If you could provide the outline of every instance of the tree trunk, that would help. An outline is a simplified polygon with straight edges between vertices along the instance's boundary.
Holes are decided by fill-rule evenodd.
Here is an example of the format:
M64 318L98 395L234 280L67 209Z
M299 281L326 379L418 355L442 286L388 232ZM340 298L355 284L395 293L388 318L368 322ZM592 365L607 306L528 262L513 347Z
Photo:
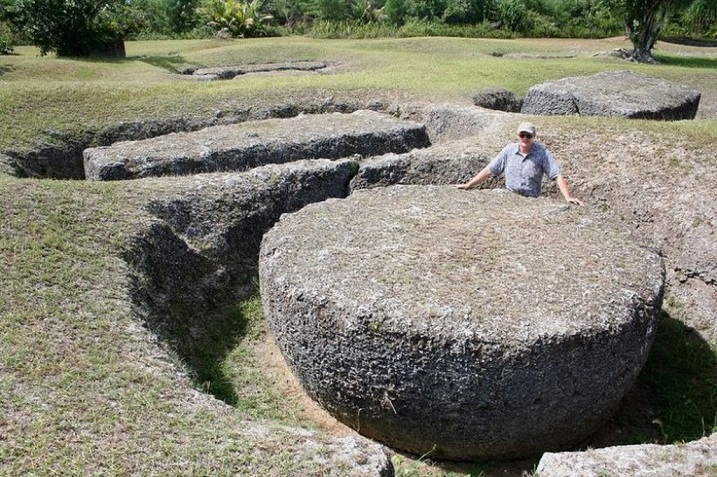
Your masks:
M633 44L633 50L630 55L631 60L644 63L657 63L659 62L651 53L656 41L664 26L667 16L668 10L671 0L636 0L629 4L631 8L627 8L626 25L626 30L630 39Z
M95 45L92 45L89 55L93 56L109 58L126 58L125 44L123 39L118 39L114 41Z

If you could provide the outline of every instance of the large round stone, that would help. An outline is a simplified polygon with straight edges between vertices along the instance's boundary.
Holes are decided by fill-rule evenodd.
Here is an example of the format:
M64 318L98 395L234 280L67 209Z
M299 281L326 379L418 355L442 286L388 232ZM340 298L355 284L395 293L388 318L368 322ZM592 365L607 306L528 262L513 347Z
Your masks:
M260 276L264 310L282 352L308 393L332 414L361 433L400 449L437 458L456 459L511 458L571 447L597 430L613 413L639 373L653 340L664 284L663 263L655 252L637 246L624 234L607 226L595 212L547 199L529 199L504 191L462 191L450 187L397 186L358 191L348 197L311 205L283 217L264 238L260 256Z

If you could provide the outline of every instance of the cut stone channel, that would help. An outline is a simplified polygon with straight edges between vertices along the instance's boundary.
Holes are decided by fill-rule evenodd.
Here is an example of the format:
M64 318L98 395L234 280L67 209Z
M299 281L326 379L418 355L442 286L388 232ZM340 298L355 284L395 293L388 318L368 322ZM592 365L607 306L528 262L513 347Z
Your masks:
M337 418L367 436L415 454L457 460L517 458L570 447L590 436L612 415L640 372L653 341L664 287L664 269L660 255L634 244L627 236L609 227L596 212L545 199L530 199L502 191L463 191L443 186L396 186L355 192L346 199L332 199L284 216L264 237L259 260L262 299L267 319L285 358L309 394Z
M240 171L271 163L284 163L304 159L334 159L356 155L366 156L406 152L414 148L430 146L430 140L423 125L367 110L361 110L350 114L335 113L331 114L303 115L288 119L273 119L210 127L199 131L171 134L144 140L120 142L110 146L85 149L83 154L86 179L94 180L120 180L156 176L185 175L205 172Z

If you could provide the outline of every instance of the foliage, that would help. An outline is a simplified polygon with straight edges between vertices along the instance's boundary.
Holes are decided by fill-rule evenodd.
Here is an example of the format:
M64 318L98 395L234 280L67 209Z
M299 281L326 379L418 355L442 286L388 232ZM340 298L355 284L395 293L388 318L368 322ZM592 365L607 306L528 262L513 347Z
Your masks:
M523 32L528 30L532 25L525 2L522 0L499 0L498 7L497 18L502 27L517 32Z
M8 26L1 22L0 23L0 55L6 55L12 53L14 49L13 47L14 43L11 32ZM2 4L0 2L0 9L2 8Z
M447 0L442 15L442 20L448 24L475 24L480 23L487 19L492 17L495 9L495 0Z
M175 33L185 33L190 31L196 27L199 21L197 11L199 4L199 0L165 0L164 2L167 20L167 26L168 32Z
M514 38L515 34L505 30L495 29L485 22L478 24L463 24L453 25L440 21L410 20L400 26L389 22L379 22L367 23L355 21L332 22L324 21L316 23L311 31L311 36L315 38L381 38L392 37L396 38L415 37L448 37L471 38Z
M684 25L688 31L701 35L717 38L717 3L713 0L696 0L690 4L687 8L682 11L678 21Z
M203 37L212 35L208 30L205 34L198 33L200 22L198 10L200 0L131 0L131 6L128 10L128 17L132 19L135 33L132 38L155 39Z
M386 18L391 22L397 25L402 25L408 22L422 21L427 22L440 22L449 25L475 25L492 18L496 3L496 0L386 0L384 11Z
M124 20L126 12L126 4L119 0L3 0L2 17L20 34L24 35L33 44L39 47L42 55L53 52L60 56L88 56L92 54L101 54L121 42L131 27Z
M303 23L305 12L307 8L307 3L294 0L268 0L265 5L268 13L279 23L293 28Z
M0 36L0 55L4 55L12 53L15 50L9 40L4 37Z
M261 12L261 4L260 0L253 0L250 2L244 2L237 0L206 0L201 9L201 13L208 25L218 32L225 31L235 38L254 37L261 36L266 34L266 22L272 18L272 17Z

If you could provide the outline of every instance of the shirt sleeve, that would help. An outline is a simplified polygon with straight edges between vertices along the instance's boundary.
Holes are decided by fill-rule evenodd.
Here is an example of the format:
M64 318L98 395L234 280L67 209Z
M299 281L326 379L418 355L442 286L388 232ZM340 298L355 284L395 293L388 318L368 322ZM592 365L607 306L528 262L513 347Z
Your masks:
M552 153L545 147L545 153L544 172L551 180L555 180L561 173L560 167L554 157Z
M510 153L511 146L509 145L502 149L498 154L488 165L488 167L494 177L500 176L504 171L506 163L507 158Z

